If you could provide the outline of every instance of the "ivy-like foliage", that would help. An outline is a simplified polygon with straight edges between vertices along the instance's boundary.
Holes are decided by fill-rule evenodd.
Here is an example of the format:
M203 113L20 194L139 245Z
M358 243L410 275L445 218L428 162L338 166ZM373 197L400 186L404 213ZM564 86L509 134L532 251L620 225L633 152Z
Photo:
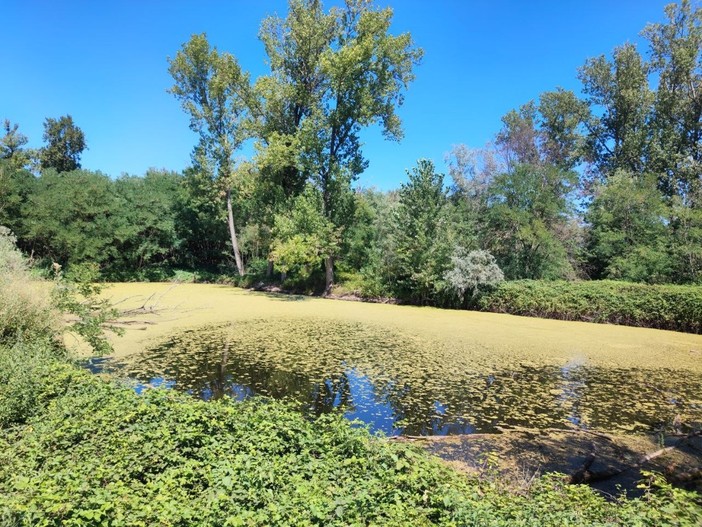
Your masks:
M143 396L56 361L48 375L37 378L38 411L26 424L0 430L0 523L4 525L217 526L256 525L419 525L552 526L699 525L702 509L693 494L671 488L659 478L649 478L644 499L609 502L584 486L565 485L563 478L555 474L538 480L526 494L516 494L493 480L483 481L463 477L417 448L372 437L363 429L352 427L338 415L327 415L312 423L284 404L258 399L239 404L226 400L205 403L174 392L150 389Z

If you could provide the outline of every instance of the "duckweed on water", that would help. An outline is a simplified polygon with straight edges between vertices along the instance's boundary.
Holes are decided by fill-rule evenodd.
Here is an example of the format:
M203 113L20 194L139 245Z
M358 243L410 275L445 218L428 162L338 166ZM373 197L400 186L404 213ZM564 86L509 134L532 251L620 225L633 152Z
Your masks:
M577 358L560 365L516 361L507 368L502 360L490 362L490 356L477 357L441 343L391 330L387 326L307 317L275 317L181 331L157 347L120 362L120 367L144 384L166 383L206 399L217 398L225 394L241 400L255 394L294 400L303 411L316 416L340 407L348 418L358 419L385 433L434 434L493 432L513 426L540 428L576 426L618 432L647 432L670 427L673 422L691 425L702 421L702 399L698 393L702 375L685 369L645 369L592 366Z

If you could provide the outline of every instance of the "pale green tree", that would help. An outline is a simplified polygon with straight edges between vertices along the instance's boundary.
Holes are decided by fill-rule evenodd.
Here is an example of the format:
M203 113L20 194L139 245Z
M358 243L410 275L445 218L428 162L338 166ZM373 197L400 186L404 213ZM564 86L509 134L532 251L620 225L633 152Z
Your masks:
M239 247L234 217L232 193L237 173L233 157L246 137L244 122L248 106L249 78L232 55L220 52L209 44L205 34L194 35L169 62L169 71L175 82L169 91L181 101L183 109L190 115L190 128L198 134L200 139L193 155L201 165L210 164L216 176L216 182L225 194L229 232L237 269L240 275L244 275L244 264Z
M333 256L339 250L339 230L323 215L321 194L313 187L308 185L303 192L294 199L291 210L287 213L276 215L273 232L274 237L272 245L271 256L278 268L285 274L295 272L298 278L304 281L327 259Z
M469 251L458 245L451 256L451 266L444 276L448 288L454 290L462 303L469 303L474 301L480 290L496 285L504 280L504 275L493 255L487 251L481 250ZM470 293L470 297L466 297L466 293Z

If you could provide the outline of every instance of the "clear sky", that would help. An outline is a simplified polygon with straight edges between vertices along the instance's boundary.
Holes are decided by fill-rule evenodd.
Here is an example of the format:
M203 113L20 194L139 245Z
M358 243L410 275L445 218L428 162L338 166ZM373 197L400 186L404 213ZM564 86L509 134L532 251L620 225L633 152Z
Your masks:
M111 0L0 0L3 34L0 50L0 117L18 123L33 147L41 147L44 118L70 114L85 134L89 149L82 156L83 167L116 176L125 173L141 175L150 167L181 170L188 165L196 137L188 128L188 120L176 99L165 91L173 84L167 70L167 57L174 55L192 34L206 32L211 44L234 54L253 77L266 73L263 48L257 37L260 21L268 14L285 15L287 2L283 0ZM371 165L357 183L365 187L395 188L406 179L405 173L420 157L434 160L441 171L446 171L443 159L453 144L463 143L476 148L486 144L499 129L502 114L557 86L578 91L577 69L589 57L610 53L615 46L630 40L646 50L638 35L647 22L664 21L664 0L376 0L377 5L394 8L393 33L409 32L426 53L399 113L404 122L405 138L400 144L385 141L376 128L363 132L364 152Z

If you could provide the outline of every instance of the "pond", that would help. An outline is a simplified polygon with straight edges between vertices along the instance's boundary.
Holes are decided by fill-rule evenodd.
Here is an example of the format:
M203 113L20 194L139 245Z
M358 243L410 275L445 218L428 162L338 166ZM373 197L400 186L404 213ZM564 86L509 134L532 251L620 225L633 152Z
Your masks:
M93 366L102 369L116 369L136 381L138 390L148 386L168 386L207 400L226 396L241 400L256 394L286 400L311 416L335 410L386 435L438 435L495 432L520 427L535 429L578 427L624 433L640 433L694 426L702 423L702 373L693 369L673 367L647 368L593 363L577 351L564 360L534 360L532 355L465 352L461 345L451 345L450 341L399 330L392 325L339 318L289 315L244 319L180 330L142 352Z

